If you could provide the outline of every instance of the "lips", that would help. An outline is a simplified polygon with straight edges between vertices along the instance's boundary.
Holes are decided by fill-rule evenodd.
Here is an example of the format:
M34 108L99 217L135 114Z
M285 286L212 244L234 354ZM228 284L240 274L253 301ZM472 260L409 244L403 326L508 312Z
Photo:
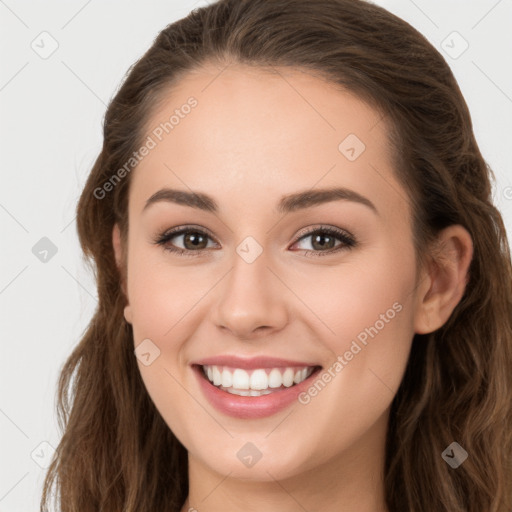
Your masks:
M221 413L241 419L261 418L277 413L293 403L301 392L305 390L321 369L320 365L308 362L282 359L270 357L241 358L237 356L217 356L192 362L192 368L198 379L201 390L209 402Z
M221 356L217 356L200 359L192 362L191 365L198 365L202 366L209 365L226 366L236 368L248 369L248 370L261 368L292 367L310 367L319 366L319 364L315 362L309 362L283 359L274 357L260 356L248 358L243 358L239 356L231 355L225 355Z

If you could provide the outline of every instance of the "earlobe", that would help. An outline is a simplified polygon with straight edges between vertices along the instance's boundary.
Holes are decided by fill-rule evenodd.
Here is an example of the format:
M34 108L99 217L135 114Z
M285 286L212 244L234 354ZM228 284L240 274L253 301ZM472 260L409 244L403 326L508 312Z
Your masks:
M132 324L133 320L133 317L132 310L130 305L126 305L124 309L124 317L127 323Z
M455 225L444 229L438 237L438 242L426 275L422 281L423 285L419 288L417 308L415 319L415 333L420 334L430 333L440 328L447 322L453 311L462 298L469 278L468 270L473 256L473 244L471 236L465 228L459 225Z

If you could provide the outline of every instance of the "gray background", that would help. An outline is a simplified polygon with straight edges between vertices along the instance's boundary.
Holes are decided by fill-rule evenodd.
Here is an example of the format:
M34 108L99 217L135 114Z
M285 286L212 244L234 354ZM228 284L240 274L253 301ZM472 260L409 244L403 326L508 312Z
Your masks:
M46 465L60 438L54 413L54 399L59 369L81 336L96 306L96 290L92 276L82 262L76 232L74 209L81 190L101 144L101 125L106 105L116 91L126 70L151 44L156 34L168 24L206 2L190 0L153 1L30 1L0 0L0 106L1 154L0 223L2 230L0 284L1 339L0 376L0 512L37 511ZM512 171L508 153L512 139L512 73L510 63L512 52L512 0L435 0L380 0L375 2L412 24L439 49L453 69L471 111L476 135L484 157L496 173L495 203L503 213L509 232L512 226Z

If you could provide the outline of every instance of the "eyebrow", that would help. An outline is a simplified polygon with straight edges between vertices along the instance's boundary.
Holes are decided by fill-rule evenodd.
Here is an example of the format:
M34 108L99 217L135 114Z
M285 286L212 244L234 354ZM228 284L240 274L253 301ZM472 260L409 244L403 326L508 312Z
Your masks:
M326 203L338 200L350 201L362 204L372 210L375 214L380 215L374 204L366 197L350 189L337 187L337 188L318 189L302 191L281 197L277 205L276 209L278 213L287 213L320 205ZM169 202L194 208L213 213L218 213L219 209L218 205L214 198L204 193L167 188L162 188L156 192L146 201L143 212L151 205L160 202Z

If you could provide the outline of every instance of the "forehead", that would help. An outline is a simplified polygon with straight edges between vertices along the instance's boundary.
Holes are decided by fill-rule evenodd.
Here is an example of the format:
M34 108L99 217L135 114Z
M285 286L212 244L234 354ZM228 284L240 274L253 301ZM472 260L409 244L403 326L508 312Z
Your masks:
M396 203L398 184L393 174L391 149L386 135L387 127L382 115L357 96L303 70L292 68L262 68L239 65L204 67L189 73L163 95L146 125L144 141L151 139L153 148L140 162L132 175L131 198L140 212L144 201L160 187L167 186L203 191L232 203L238 198L241 206L252 200L258 204L287 192L314 187L344 186L373 197L374 202ZM229 192L236 191L237 197Z

